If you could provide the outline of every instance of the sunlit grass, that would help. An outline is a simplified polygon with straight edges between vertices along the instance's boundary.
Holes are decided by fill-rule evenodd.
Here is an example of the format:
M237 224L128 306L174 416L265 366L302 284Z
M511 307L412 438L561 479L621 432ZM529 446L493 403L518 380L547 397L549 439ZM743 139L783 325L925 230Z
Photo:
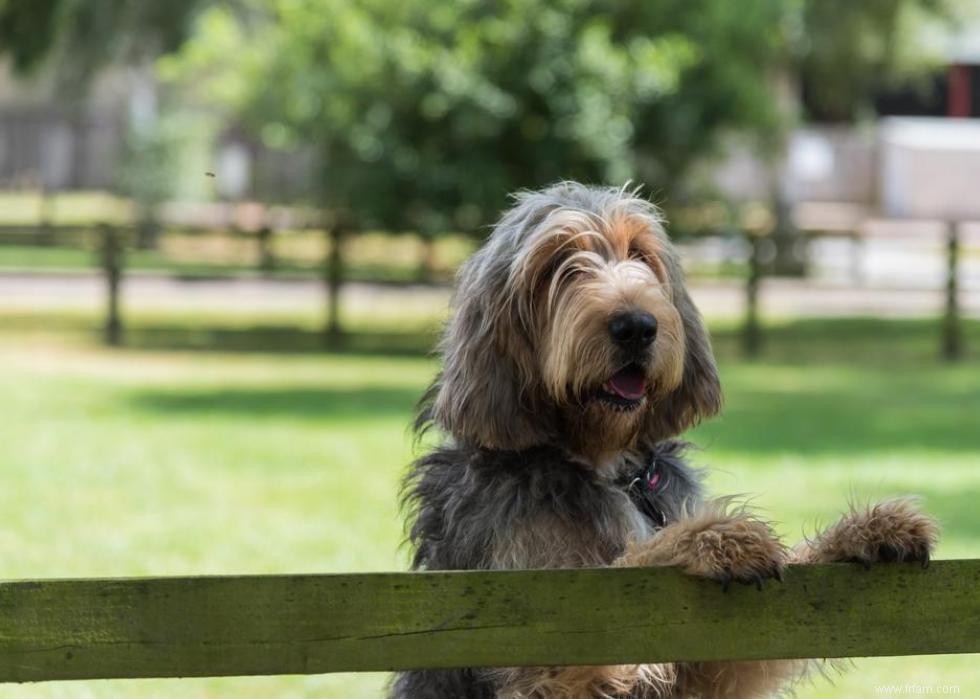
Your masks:
M160 342L112 352L93 345L92 317L84 314L0 315L0 391L5 399L0 431L0 553L5 577L90 576L364 571L405 568L396 498L398 481L413 453L406 429L414 402L437 367L423 356L172 350ZM773 361L748 363L737 359L732 328L717 327L727 401L726 413L690 435L700 446L693 460L714 467L710 482L716 493L745 493L793 541L843 510L848 500L917 492L945 524L940 557L980 556L980 513L976 508L980 438L980 373L974 363L948 367L933 360L932 327L922 322L872 325L814 321L774 328L767 351ZM5 695L20 697L378 697L383 675L124 681L32 685L5 689ZM959 684L964 697L980 686L980 671L969 657L857 660L857 667L832 687L820 678L800 697L871 696L876 684ZM222 318L185 314L132 317L134 325L148 329L164 321L171 332L222 324ZM247 315L237 321L243 334L264 319ZM374 321L351 317L353 325L368 333ZM300 314L299 319L314 333L315 317Z

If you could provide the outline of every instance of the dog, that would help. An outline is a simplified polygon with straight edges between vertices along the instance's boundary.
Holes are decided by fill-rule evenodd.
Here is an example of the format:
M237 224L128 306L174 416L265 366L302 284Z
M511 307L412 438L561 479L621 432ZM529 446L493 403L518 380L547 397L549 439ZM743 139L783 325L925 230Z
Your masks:
M938 525L909 499L888 500L865 508L854 507L838 523L791 549L779 540L770 525L745 508L703 496L700 473L687 464L678 434L720 411L722 394L707 330L685 287L682 270L657 208L632 190L563 182L539 191L518 194L482 248L465 263L458 274L452 314L439 347L443 366L422 400L415 426L420 435L433 426L446 436L444 444L413 463L403 487L415 570L568 568L606 566L677 566L690 575L759 585L780 575L789 562L918 561L926 564L938 538ZM570 667L477 668L404 672L394 676L389 694L396 698L758 697L780 692L807 671L808 661L757 661Z

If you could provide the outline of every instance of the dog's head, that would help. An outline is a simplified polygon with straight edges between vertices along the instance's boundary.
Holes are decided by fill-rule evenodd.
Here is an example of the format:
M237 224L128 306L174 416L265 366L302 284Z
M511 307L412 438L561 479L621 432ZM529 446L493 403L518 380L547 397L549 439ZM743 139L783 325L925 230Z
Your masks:
M685 290L682 273L655 206L626 190L562 183L539 192L521 194L496 227L487 244L460 269L453 311L442 342L443 368L429 392L420 422L432 421L464 442L495 449L518 449L545 444L560 444L590 460L599 462L621 451L675 435L720 408L721 392L708 338L699 314Z

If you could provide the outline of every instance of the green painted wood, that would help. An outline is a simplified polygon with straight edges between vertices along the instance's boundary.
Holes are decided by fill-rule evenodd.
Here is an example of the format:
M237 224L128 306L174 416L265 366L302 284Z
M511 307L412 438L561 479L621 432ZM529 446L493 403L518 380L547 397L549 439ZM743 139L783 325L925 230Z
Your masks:
M286 674L385 670L426 667L647 662L659 661L899 655L980 652L980 560L936 561L926 570L915 564L881 564L868 571L852 565L793 566L782 583L770 582L763 591L736 585L726 594L718 583L688 577L672 569L609 569L526 571L19 581L0 583L0 681L33 681L62 679Z

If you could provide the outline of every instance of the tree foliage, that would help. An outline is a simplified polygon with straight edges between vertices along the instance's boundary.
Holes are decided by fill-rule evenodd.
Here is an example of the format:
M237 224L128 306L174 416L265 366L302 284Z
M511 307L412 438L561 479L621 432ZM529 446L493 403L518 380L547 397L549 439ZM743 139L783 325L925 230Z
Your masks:
M783 115L773 95L774 74L789 71L816 88L815 99L825 112L852 118L876 87L916 63L905 38L923 17L947 14L952 0L656 0L356 0L171 0L167 3L131 0L0 0L0 45L22 70L55 59L70 72L83 77L109 61L181 50L161 63L162 73L211 106L220 105L249 124L267 145L313 144L321 157L318 202L355 225L433 232L476 229L493 219L507 192L567 178L618 183L631 179L646 186L660 201L678 201L690 166L713 151L723 135L738 129L778 148Z
M837 121L851 121L870 111L872 98L881 91L898 83L913 81L943 60L938 43L926 41L930 34L942 35L943 25L950 26L965 8L953 0L875 0L871 2L854 2L850 0L810 0L800 5L795 21L798 28L791 43L796 59L796 72L806 86L810 102L820 117Z
M170 0L163 2L148 0L0 0L0 53L8 53L17 72L28 74L44 66L50 66L67 87L82 89L100 68L117 61L147 60L179 48L188 35L197 13L209 0Z
M241 110L269 143L313 142L323 153L322 201L333 210L349 212L359 225L427 231L472 230L493 218L507 192L564 178L618 182L637 178L663 197L671 191L694 159L710 151L722 130L736 128L770 129L775 122L767 97L766 69L781 46L777 32L759 30L780 23L782 0L623 2L592 2L585 0L464 0L452 3L376 0L273 0L252 6L268 20L242 30L227 10L216 8L202 18L200 35L164 72L192 78L202 96L218 94Z

